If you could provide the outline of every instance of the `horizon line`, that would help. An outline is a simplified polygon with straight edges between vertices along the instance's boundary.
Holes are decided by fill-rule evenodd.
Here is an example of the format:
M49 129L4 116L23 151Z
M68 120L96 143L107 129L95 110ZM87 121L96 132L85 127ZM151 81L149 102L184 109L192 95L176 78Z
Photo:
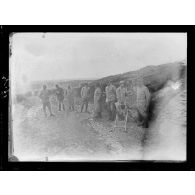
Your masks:
M144 68L152 66L157 66L169 64L176 63L184 61L187 61L187 58L183 58L185 59L173 61L171 62L167 62L162 64L154 65L147 65L144 67L134 70L129 71L116 74L112 75L103 76L94 78L95 77L91 78L76 78L64 79L66 78L62 79L64 78L58 79L52 79L38 80L34 80L31 82L45 82L54 81L58 82L63 81L78 81L85 80L83 81L90 80L88 81L93 80L97 80L112 76L114 76L127 73L132 72L138 71ZM186 64L187 66L187 63Z

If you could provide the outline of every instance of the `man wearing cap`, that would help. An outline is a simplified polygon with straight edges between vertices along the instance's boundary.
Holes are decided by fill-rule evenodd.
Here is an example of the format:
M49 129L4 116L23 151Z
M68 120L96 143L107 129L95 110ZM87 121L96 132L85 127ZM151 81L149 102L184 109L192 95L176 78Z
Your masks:
M108 84L106 88L106 102L108 106L109 118L109 120L113 121L114 119L115 121L115 113L116 109L115 105L116 99L116 87L110 82L108 82Z
M63 88L59 87L60 86L56 85L56 94L59 105L59 111L61 111L61 106L63 109L64 111L65 109L65 107L63 102L64 100L64 92Z
M81 113L83 111L84 105L85 107L85 112L89 112L87 111L88 107L89 97L90 93L89 95L90 89L88 86L88 83L85 83L84 87L82 87L81 92L82 103L81 108Z
M54 114L52 112L50 101L50 94L49 90L48 90L46 85L43 85L43 87L42 91L41 91L39 96L42 101L43 109L45 117L47 117L46 107L47 109L48 107L49 113L50 111L50 116L54 116Z

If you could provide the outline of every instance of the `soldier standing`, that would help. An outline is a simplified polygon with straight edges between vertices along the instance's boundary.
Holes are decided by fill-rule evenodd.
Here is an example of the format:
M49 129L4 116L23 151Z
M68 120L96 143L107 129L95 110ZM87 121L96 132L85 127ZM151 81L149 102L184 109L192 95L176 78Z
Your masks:
M85 83L85 85L81 90L81 96L82 100L81 111L82 112L85 105L85 112L89 112L87 111L88 107L89 97L89 92L90 88L88 87L88 83Z
M147 127L147 116L148 108L150 100L150 93L147 87L144 85L143 80L144 79L138 79L136 83L136 104L138 105L136 105L139 117L139 121L138 125L143 125L141 126Z
M69 86L68 85L67 94L68 106L69 110L75 111L74 110L74 96L73 89Z
M108 106L109 118L109 120L114 121L115 119L115 113L116 109L115 105L116 99L116 87L110 82L108 82L108 84L106 88L106 102Z
M129 80L128 82L127 80L126 89L126 104L127 108L132 109L130 108L135 108L136 104L136 90L135 83L132 82L134 81Z
M65 110L64 101L63 103L64 99L64 92L63 88L62 88L57 85L56 86L56 94L59 105L59 111L61 111L61 106L63 109L64 110Z
M115 104L118 116L121 116L122 118L124 117L123 114L125 110L125 104L126 98L125 100L126 94L125 82L124 81L120 81L120 85L116 90L117 102Z
M101 102L102 92L99 82L98 84L97 82L96 87L94 94L94 118L100 118L102 117L101 115L102 109Z
M42 101L43 109L45 117L47 117L46 107L47 109L48 107L49 113L50 111L50 116L54 116L54 114L52 112L50 100L49 97L50 99L50 94L49 90L48 90L46 85L43 85L43 87L42 91L41 91L39 96Z

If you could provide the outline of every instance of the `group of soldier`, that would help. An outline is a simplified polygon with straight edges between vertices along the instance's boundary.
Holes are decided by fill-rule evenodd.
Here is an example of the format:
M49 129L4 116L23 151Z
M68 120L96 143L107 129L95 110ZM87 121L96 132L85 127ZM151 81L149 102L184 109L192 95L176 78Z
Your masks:
M70 85L65 91L63 88L56 84L55 94L58 102L59 108L58 110L60 111L65 110L65 106L64 101L65 97L67 100L67 105L68 105L67 109L70 111L74 111L75 109L75 104L74 100L75 96L74 94L74 90ZM49 90L48 90L46 85L43 85L43 89L41 91L39 95L40 100L41 99L43 107L43 111L46 118L47 117L47 113L46 109L48 109L50 116L54 116L53 112L52 111L50 99L51 94L54 94ZM90 89L88 86L88 83L85 83L81 90L82 103L81 108L81 113L83 110L85 106L85 112L89 112L88 111L89 93Z
M94 95L94 117L96 118L100 118L102 117L101 112L102 114L102 103L101 98L104 93L105 93L106 99L106 103L109 117L108 120L113 121L115 120L116 116L116 114L120 116L124 117L123 114L125 114L127 110L129 111L133 111L136 115L135 119L138 125L143 125L141 126L147 127L148 106L149 106L150 98L150 93L148 89L144 84L142 79L138 79L134 80L130 80L126 82L124 81L120 81L120 85L117 89L112 82L108 82L108 83L105 89L105 92L102 91L100 84L97 84L96 87Z
M114 84L110 81L108 82L104 92L101 83L96 83L95 90L93 95L94 99L94 110L93 117L96 119L102 118L103 106L106 104L108 115L108 121L114 121L117 114L122 115L124 109L132 110L136 111L137 115L137 120L138 125L147 126L147 115L148 107L150 99L150 94L148 88L144 84L142 79L135 79L137 80L120 81L120 85L117 89ZM75 111L74 100L75 97L73 89L70 86L65 90L57 85L56 86L55 93L58 101L59 107L59 111L65 110L64 100L66 96L68 106L69 111ZM47 88L45 84L39 96L42 101L43 109L45 116L47 116L46 109L47 107L51 116L55 116L52 112L50 100L49 98L50 96L49 90ZM88 83L84 83L84 85L81 89L81 98L82 100L80 112L83 112L85 106L85 112L89 113L88 108L89 101L90 97L90 88Z
M46 108L47 108L50 114L50 116L54 116L53 112L52 111L50 100L50 97L52 93L50 90L48 90L46 85L43 85L43 89L41 91L39 95L39 99L40 98L42 102L43 110L45 117L47 117L47 115ZM59 107L59 111L64 110L65 110L64 100L65 96L65 94L63 88L59 87L59 85L56 85L55 93L58 101ZM72 90L70 86L68 86L68 90L67 88L66 93L67 99L69 103L69 108L70 110L74 110L74 105L73 94Z

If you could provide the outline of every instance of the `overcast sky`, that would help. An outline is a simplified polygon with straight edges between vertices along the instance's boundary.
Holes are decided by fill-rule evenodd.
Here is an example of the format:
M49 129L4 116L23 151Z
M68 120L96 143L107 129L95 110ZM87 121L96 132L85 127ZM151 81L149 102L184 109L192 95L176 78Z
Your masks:
M11 70L16 80L23 78L23 81L60 79L95 78L100 78L105 76L117 74L141 68L148 65L157 65L185 59L187 55L187 35L184 33L45 33L18 33L13 35L12 40L12 47Z

